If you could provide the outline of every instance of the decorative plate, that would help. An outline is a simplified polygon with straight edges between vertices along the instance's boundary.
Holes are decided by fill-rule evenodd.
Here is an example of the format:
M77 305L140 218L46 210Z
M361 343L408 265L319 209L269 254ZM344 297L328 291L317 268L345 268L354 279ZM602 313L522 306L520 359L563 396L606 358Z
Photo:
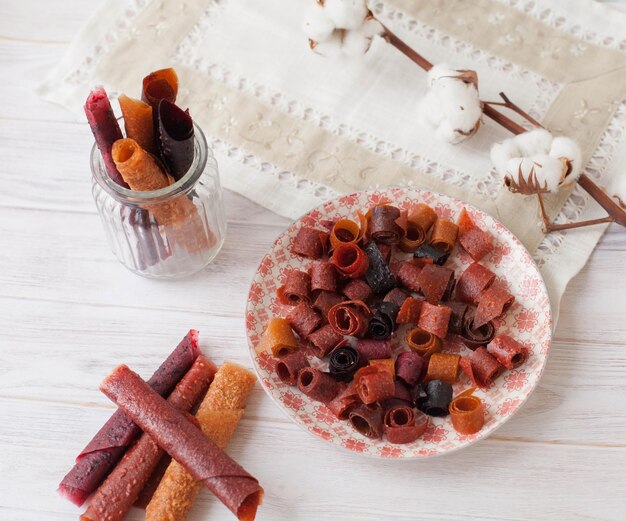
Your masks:
M319 438L345 449L370 456L400 459L426 458L444 454L463 448L489 435L515 414L537 385L547 360L552 334L552 315L546 287L535 263L520 241L503 225L484 212L454 198L420 189L395 187L383 190L355 193L327 203L301 217L279 236L261 262L251 285L247 303L246 324L251 359L262 386L273 401L296 423ZM282 285L286 270L307 268L312 261L290 253L290 244L302 226L323 227L320 221L347 218L356 220L357 213L385 200L404 210L420 201L434 208L440 217L455 220L464 206L474 222L493 237L495 250L481 261L508 285L517 300L498 323L498 334L506 333L528 346L531 354L526 363L516 370L506 371L488 389L476 391L476 395L482 399L486 409L485 426L475 435L460 435L454 430L449 418L432 418L429 427L421 438L410 444L394 445L384 440L372 440L356 432L347 421L337 419L325 405L310 399L296 388L281 382L274 371L274 360L269 353L257 354L255 350L266 323L273 316L286 316L290 308L281 304L276 297L276 289ZM471 263L471 258L457 245L445 266L455 269L457 276ZM469 349L460 343L445 341L443 351L469 355ZM469 379L462 372L454 388L454 396L471 386ZM404 343L404 329L403 325L392 340L395 353ZM311 366L327 369L327 362L310 357Z

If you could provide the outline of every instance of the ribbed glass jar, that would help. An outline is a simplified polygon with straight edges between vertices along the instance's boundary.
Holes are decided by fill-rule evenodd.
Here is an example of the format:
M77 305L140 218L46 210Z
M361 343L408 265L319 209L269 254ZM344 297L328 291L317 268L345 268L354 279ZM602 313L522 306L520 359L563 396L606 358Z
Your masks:
M122 187L110 179L106 172L99 150L94 144L91 154L92 192L110 247L120 262L133 272L149 278L166 279L186 276L198 271L210 263L219 252L224 242L226 227L220 182L217 164L199 127L194 125L195 141L194 145L195 153L194 161L187 173L175 183L165 188L152 191L134 191Z

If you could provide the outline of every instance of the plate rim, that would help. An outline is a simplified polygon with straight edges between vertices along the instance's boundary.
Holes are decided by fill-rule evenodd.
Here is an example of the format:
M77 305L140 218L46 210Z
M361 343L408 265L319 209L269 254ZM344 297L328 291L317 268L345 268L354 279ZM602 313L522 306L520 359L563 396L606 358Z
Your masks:
M520 411L537 388L542 377L549 358L554 338L554 322L552 305L546 282L536 262L526 247L514 233L495 216L471 203L466 202L456 197L436 191L414 186L390 185L385 187L367 189L344 194L324 202L305 212L297 218L292 220L283 231L278 234L270 246L261 258L251 278L245 304L244 325L248 347L247 351L253 368L259 382L265 393L284 415L293 423L314 438L343 452L375 460L394 461L415 461L428 460L453 454L473 446L478 442L489 438L502 427ZM462 445L436 453L419 455L415 454L397 457L386 456L379 453L369 453L353 450L313 432L296 417L290 414L287 409L270 391L263 383L255 359L256 350L251 340L246 320L249 309L252 285L261 265L280 240L294 224L313 212L322 210L327 204L339 201L345 198L355 196L360 197L366 194L383 193L393 190L412 190L447 198L461 205L486 214L505 230L529 258L538 275L544 292L548 299L549 316L547 325L549 333L549 340L544 362L540 368L537 380L512 414L503 421L484 434L467 441ZM388 444L393 447L397 445Z

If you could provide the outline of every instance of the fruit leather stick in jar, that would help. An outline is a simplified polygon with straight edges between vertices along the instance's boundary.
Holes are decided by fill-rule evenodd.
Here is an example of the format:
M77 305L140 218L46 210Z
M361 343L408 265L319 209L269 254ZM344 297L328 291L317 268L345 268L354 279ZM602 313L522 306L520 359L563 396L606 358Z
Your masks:
M109 100L103 87L98 87L91 92L86 101L84 108L86 116L94 136L97 146L100 151L107 174L114 181L125 188L129 187L118 170L112 158L112 147L115 141L122 138L122 133L114 114Z
M63 479L59 486L59 493L80 507L89 495L97 488L139 433L140 429L133 422L123 411L118 410L110 418L78 456L75 465ZM148 381L148 385L158 393L162 395L168 395L189 369L199 355L198 340L198 331L191 329L179 344Z
M122 112L126 133L126 137L134 139L142 148L151 153L156 153L155 139L153 125L153 110L150 105L142 101L131 98L125 95L121 95L118 99Z
M179 181L187 172L194 161L194 125L188 111L184 111L173 103L163 98L158 105L157 112L156 143L161 156L173 178Z
M109 521L122 521L130 510L140 493L143 487L157 466L164 452L148 434L144 433L139 439L128 451L119 463L92 497L86 511L81 517L81 521L98 521L102 519ZM209 387L217 369L213 363L200 355L195 361L191 368L172 392L167 401L178 410L187 412L200 400Z
M218 371L214 381L200 406L196 416L205 435L211 439L221 448L225 448L236 430L248 397L255 381L254 375L245 369L226 361ZM184 520L192 506L201 486L178 462L173 460L170 464L162 480L146 510L146 521L159 521L163 520L174 521Z
M142 101L154 107L158 106L160 100L165 99L173 103L176 101L178 90L178 78L174 68L167 68L152 72L142 80Z
M253 520L263 495L263 490L256 479L247 472L231 458L188 419L156 393L135 373L126 366L120 365L101 383L100 390L122 409L174 459L181 463L190 474L205 487L212 491L220 501L241 520Z

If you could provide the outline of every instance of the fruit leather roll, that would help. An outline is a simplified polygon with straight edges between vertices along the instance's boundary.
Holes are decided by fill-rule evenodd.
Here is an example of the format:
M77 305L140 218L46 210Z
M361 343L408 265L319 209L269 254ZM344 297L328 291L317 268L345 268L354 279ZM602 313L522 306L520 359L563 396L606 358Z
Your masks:
M142 80L142 101L156 108L161 100L165 99L172 103L176 101L178 90L178 78L174 68L167 68L152 72Z
M337 288L337 273L334 266L329 262L317 262L310 267L311 286L311 291L315 292L319 290L332 292L336 292Z
M321 325L322 321L322 317L310 306L306 302L302 302L294 307L287 316L287 320L295 332L303 339L307 337Z
M217 446L223 449L227 446L239 423L247 400L255 381L255 377L249 371L227 361L217 372L216 377L200 407L196 416L202 430L207 437L214 441ZM185 519L198 493L201 486L177 461L172 461L146 510L146 521L176 521Z
M372 295L372 289L366 281L362 279L352 279L343 287L342 292L349 300L359 300L364 302L368 300Z
M121 95L118 99L122 112L127 139L128 138L134 139L142 148L151 153L156 153L156 150L153 125L153 110L150 105L142 101L131 98L125 95Z
M369 225L369 232L372 240L376 242L387 244L398 244L404 235L404 230L402 226L403 218L406 227L406 215L403 216L401 211L397 208L389 205L378 205L371 208L371 215Z
M157 466L164 452L148 434L144 433L130 449L92 497L86 511L81 517L81 521L98 521L102 519L109 521L120 521L124 519L138 497L142 489ZM195 361L191 368L172 392L167 401L178 410L188 412L202 398L217 370L214 364L201 355Z
M123 411L118 410L111 417L78 456L75 465L63 479L59 486L59 493L77 505L82 505L87 497L93 492L107 475L139 433L140 429L133 422ZM198 331L191 329L170 355L161 365L149 380L147 384L159 394L168 395L192 365L199 355L198 340Z
M309 303L311 299L311 277L308 273L298 270L290 270L287 274L283 285L278 288L277 295L281 303L285 305L295 305L301 302Z
M478 263L474 262L462 273L457 282L456 287L456 295L457 299L464 302L477 303L481 294L495 281L495 273Z
M523 364L529 358L529 349L525 346L511 337L505 334L501 334L490 342L487 346L487 351L493 356L506 368L511 370Z
M427 361L433 354L442 351L442 340L432 333L417 327L415 327L407 331L405 339L407 344L411 350L419 354Z
M396 405L387 410L384 417L384 431L388 441L394 444L403 444L410 443L418 439L424 433L430 422L429 417L421 413L416 414L412 407L405 405Z
M356 349L363 360L368 361L374 359L383 359L390 358L392 355L391 341L387 340L365 339L359 339L356 344Z
M399 324L417 324L421 311L423 300L412 297L408 297L410 298L405 299L400 307L397 318L396 322Z
M114 114L105 90L101 87L93 90L89 95L86 101L84 108L86 116L94 136L97 146L100 151L106 171L109 177L118 184L126 188L129 187L118 170L112 158L112 147L115 141L122 138L122 133Z
M438 306L432 305L424 301L421 311L418 323L418 327L443 339L447 336L449 322L452 312L449 307L440 305Z
M364 335L367 330L371 314L371 310L364 302L357 300L353 300L340 303L332 307L329 311L327 318L330 325L339 333L344 335L360 337Z
M332 401L339 393L341 389L339 383L330 375L317 369L310 367L305 367L299 371L297 379L297 385L300 390L311 399L325 403Z
M454 271L448 268L432 264L426 264L422 269L418 277L418 284L425 298L429 303L434 305L438 304L443 300L448 300L452 293L455 283Z
M343 335L336 332L330 324L327 324L314 332L308 337L309 343L309 347L315 356L321 359L328 355L329 353L343 341Z
M432 228L430 243L435 248L447 253L451 252L456 242L458 233L458 226L454 223L445 219L437 219Z
M406 233L400 242L400 248L406 252L413 252L424 243L428 231L437 218L436 212L426 204L421 203L416 205L409 211L407 219L407 228Z
M338 294L333 292L321 290L313 302L312 307L322 315L326 319L329 311L333 306L345 300L345 298Z
M398 271L397 276L400 283L405 287L411 291L416 293L420 291L419 278L422 268L411 262L406 262L402 263Z
M304 256L313 259L319 259L325 254L329 236L328 233L309 227L302 227L299 230L291 246L291 252L297 255Z
M492 239L490 235L475 225L465 208L463 208L458 219L459 232L458 239L460 244L476 262L491 252L494 248Z
M195 154L194 145L194 126L188 110L184 111L173 103L163 98L159 103L157 110L156 141L160 155L167 167L169 172L175 180L179 180L186 174L193 163Z
M374 242L369 242L364 248L369 260L369 267L365 275L366 282L375 294L386 294L396 286L396 280L382 254L379 248Z
M199 482L214 493L240 520L253 520L263 495L263 491L257 480L233 460L188 419L156 393L135 373L126 366L120 365L101 384L101 391L113 401L178 462Z
M515 299L513 295L509 293L505 288L492 286L481 294L473 323L474 327L478 328L486 324L490 321L501 316L513 303Z
M332 254L331 261L335 266L339 272L349 278L356 279L364 276L368 270L369 266L369 259L366 253L357 245L353 243L342 243L335 248Z
M256 350L259 353L263 351L271 352L274 357L278 357L299 349L299 343L294 334L289 323L286 319L278 317L273 317L268 322Z
M306 367L311 367L304 352L300 350L281 356L275 367L276 372L281 381L290 385L295 386L297 382L297 377L300 370Z

